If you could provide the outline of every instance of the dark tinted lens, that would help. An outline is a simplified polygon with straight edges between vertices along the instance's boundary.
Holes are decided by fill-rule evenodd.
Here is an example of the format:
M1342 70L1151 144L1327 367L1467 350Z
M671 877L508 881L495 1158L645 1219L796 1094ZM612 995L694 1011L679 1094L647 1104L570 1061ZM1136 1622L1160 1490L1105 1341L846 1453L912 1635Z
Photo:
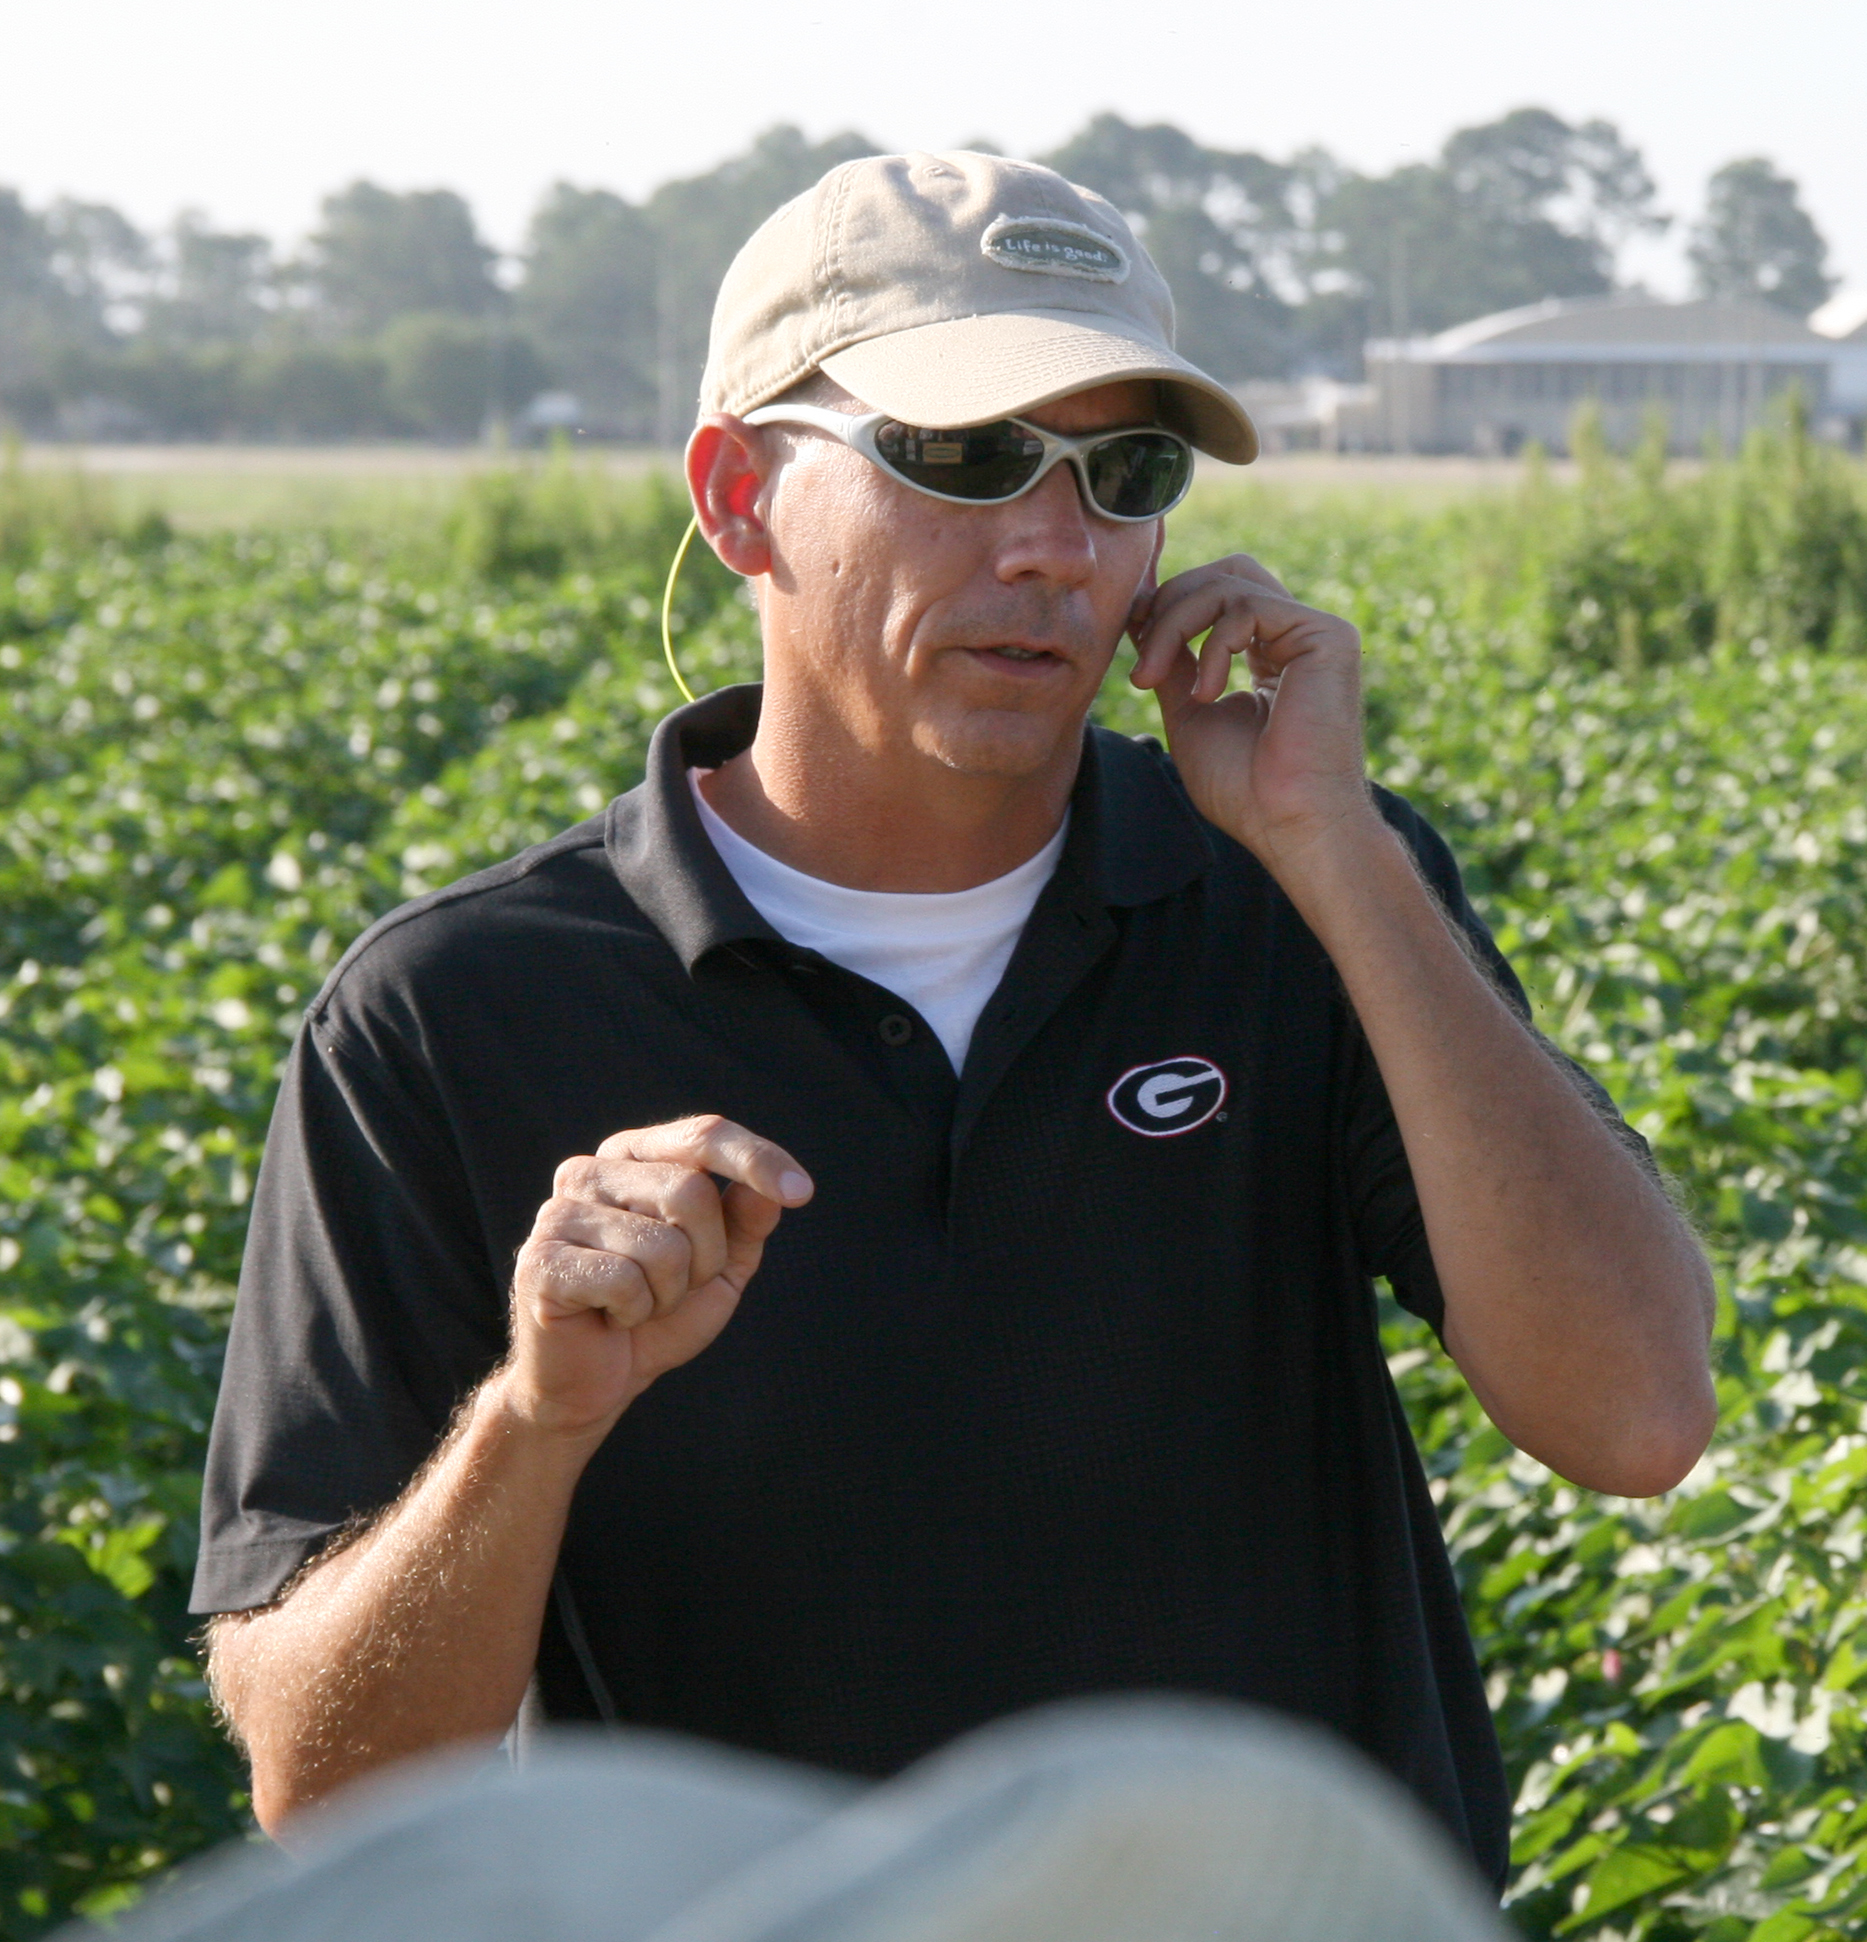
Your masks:
M1105 511L1120 517L1141 518L1156 516L1171 507L1185 490L1193 466L1190 451L1176 439L1161 432L1137 431L1117 434L1083 454L1093 500Z
M1031 479L1044 455L1042 441L1008 420L958 429L929 429L887 422L876 429L876 448L889 466L913 484L958 498L988 501L1008 498Z

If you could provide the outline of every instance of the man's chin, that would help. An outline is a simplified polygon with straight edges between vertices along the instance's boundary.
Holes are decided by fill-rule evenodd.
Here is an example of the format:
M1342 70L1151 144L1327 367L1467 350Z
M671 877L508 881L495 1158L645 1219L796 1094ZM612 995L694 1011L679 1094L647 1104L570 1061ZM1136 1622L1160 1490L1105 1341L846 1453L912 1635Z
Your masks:
M1064 747L1073 752L1081 739L1082 717L1066 721L1016 710L981 709L917 722L912 739L917 749L956 773L1013 780L1037 774L1054 765Z

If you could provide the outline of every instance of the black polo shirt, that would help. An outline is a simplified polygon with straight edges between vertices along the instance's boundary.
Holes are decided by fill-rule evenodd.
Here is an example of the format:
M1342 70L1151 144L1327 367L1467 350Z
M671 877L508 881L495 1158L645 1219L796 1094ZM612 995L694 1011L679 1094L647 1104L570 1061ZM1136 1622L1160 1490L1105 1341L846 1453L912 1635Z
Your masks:
M258 1187L206 1481L197 1611L259 1606L345 1521L393 1501L505 1345L510 1268L560 1162L619 1130L717 1111L782 1144L812 1172L815 1199L785 1216L737 1315L715 1344L636 1402L596 1455L575 1498L538 1672L549 1716L612 1716L865 1774L885 1774L984 1719L1059 1695L1172 1687L1252 1699L1333 1725L1408 1782L1499 1879L1510 1810L1497 1747L1434 1511L1377 1339L1373 1277L1437 1326L1441 1303L1402 1146L1376 1070L1325 954L1259 863L1196 814L1157 748L1089 731L1065 850L955 1077L936 1037L899 997L780 939L745 900L701 830L683 770L723 762L751 740L758 690L715 694L660 726L644 783L559 839L392 913L353 946L311 1008L284 1082ZM1466 901L1449 851L1403 802L1382 807L1508 990L1521 995Z

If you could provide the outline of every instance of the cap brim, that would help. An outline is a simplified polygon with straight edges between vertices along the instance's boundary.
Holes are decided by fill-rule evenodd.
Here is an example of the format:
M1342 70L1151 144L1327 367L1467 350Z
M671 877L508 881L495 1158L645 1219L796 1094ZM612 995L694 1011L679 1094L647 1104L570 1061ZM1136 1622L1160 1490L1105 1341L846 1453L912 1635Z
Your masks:
M1228 463L1248 464L1260 450L1254 425L1237 400L1223 387L1160 344L1083 321L1082 313L983 313L862 340L822 359L820 369L870 407L910 424L952 428L1017 415L1106 382L1155 380L1170 386L1181 428L1197 448Z

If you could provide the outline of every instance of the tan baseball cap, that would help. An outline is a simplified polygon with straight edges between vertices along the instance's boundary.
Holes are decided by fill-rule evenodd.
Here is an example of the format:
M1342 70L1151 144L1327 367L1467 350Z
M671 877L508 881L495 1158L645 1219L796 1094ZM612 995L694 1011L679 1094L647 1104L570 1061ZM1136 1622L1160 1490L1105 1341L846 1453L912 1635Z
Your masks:
M1175 423L1200 449L1229 462L1247 463L1259 452L1255 428L1235 397L1173 350L1174 309L1166 282L1113 205L1041 165L965 151L870 157L840 165L769 218L743 246L727 271L715 304L700 409L742 415L775 399L818 369L873 408L911 425L950 427L990 422L1103 383L1153 379L1163 383Z

